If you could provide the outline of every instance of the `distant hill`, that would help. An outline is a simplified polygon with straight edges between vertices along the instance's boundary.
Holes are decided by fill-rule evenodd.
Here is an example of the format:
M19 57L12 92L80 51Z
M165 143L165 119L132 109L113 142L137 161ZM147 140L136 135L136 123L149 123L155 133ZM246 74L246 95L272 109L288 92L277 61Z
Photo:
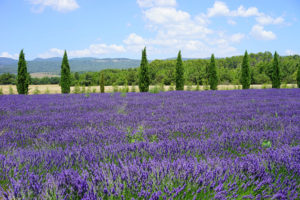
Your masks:
M131 59L123 58L107 58L101 59L95 58L91 58L85 57L87 58L77 58L69 59L69 63L71 67L71 71L74 72L98 71L105 69L119 69L134 68L140 66L140 60ZM45 59L41 58L37 58L31 61L27 61L27 65L29 73L39 73L44 72L56 74L60 74L60 69L62 58L56 57L52 57L54 58L49 58ZM10 58L0 57L0 74L7 73L7 72L17 74L17 65L18 61Z

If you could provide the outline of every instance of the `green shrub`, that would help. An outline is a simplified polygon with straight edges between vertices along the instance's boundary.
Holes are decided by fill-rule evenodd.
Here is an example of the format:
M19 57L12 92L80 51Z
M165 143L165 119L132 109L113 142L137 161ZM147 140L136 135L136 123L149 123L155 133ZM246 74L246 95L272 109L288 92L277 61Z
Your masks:
M271 142L272 141L264 140L261 145L262 145L263 148L271 148L272 145Z
M164 93L165 89L163 82L162 82L159 87L159 89L162 93L163 91Z
M9 93L10 95L14 94L14 90L13 90L12 86L9 86ZM22 94L24 93L19 93ZM26 90L28 91L28 89ZM29 92L27 92L27 93L28 93Z
M129 127L127 128L127 132L126 137L128 142L131 143L140 142L145 141L144 136L144 130L143 126L139 126L138 129L139 130L135 133L133 133L133 131L131 127Z
M46 89L44 93L46 94L50 94L49 88L47 86Z
M84 93L82 94L86 93L86 89L85 86L82 86L81 89L81 93Z
M40 94L40 89L39 91L38 87L35 87L34 92L32 93L36 94Z
M187 84L187 86L186 90L188 91L192 91L192 86L190 82Z
M199 83L198 81L195 89L195 91L199 91L200 89Z
M91 92L91 87L89 85L88 88L86 92L86 93L90 94Z
M160 89L158 85L155 85L152 89L151 87L149 92L152 93L159 93L160 91Z
M134 83L132 83L131 90L131 92L136 92L136 87Z
M118 85L114 84L113 85L113 92L118 92L119 90L118 89Z
M0 88L0 95L3 95L3 90L4 89Z
M80 86L78 84L74 86L74 90L73 93L78 94L82 91L80 91Z
M121 92L124 93L128 93L129 92L129 88L127 82L126 82L124 86L121 88Z
M288 87L287 83L283 83L281 87L281 88L285 88L284 89L288 88Z
M265 82L262 86L262 89L267 89L268 87L268 86Z
M172 82L171 85L169 87L169 91L174 91L175 90L174 85Z

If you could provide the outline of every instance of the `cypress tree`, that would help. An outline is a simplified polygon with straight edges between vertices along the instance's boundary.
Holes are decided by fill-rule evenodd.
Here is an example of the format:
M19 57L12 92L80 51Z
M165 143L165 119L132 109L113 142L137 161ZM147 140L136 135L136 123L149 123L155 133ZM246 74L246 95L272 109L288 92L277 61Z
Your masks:
M17 85L16 83L18 94L28 94L29 80L29 75L27 71L27 67L24 53L22 49L19 55L18 68L17 81Z
M296 66L297 70L297 83L299 89L300 87L300 64L297 64L297 68Z
M61 93L70 93L71 79L70 67L69 64L66 50L65 50L62 62L61 69L61 79L60 83L61 87Z
M278 56L277 52L275 51L273 62L272 78L272 88L280 88L281 83L280 78L280 70Z
M210 74L208 74L210 89L213 90L217 90L218 83L218 79L217 74L215 61L214 56L214 54L212 54L209 66L208 73Z
M105 87L104 79L104 75L105 74L101 73L100 80L100 92L103 93L105 92L105 88L104 85Z
M142 52L142 58L139 71L139 88L140 92L148 92L149 90L150 81L148 69L148 64L146 52L146 46Z
M182 61L181 55L181 51L180 50L177 57L176 70L176 90L184 90L184 71Z
M242 67L241 83L242 85L243 90L244 89L249 89L250 87L251 82L250 67L248 58L248 54L246 50L243 58Z

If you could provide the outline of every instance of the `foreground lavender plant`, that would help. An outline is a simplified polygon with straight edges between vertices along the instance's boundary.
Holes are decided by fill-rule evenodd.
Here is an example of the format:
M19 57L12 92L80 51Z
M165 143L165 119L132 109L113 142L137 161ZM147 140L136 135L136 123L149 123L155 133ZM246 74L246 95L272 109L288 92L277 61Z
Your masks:
M91 94L87 96L79 94L63 95L40 95L28 96L12 95L0 96L0 198L7 199L299 199L300 187L300 89L271 90L180 92L169 92L154 94L129 93L125 96L118 94Z

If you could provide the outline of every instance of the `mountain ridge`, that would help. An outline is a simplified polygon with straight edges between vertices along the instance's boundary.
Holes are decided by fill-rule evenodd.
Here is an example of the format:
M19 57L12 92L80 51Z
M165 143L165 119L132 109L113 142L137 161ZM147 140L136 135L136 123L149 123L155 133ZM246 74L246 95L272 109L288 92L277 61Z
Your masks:
M140 60L136 59L122 58L101 58L85 57L80 58L73 58L69 59L69 63L71 67L71 72L94 71L98 71L109 68L112 69L121 69L134 68L140 66ZM53 57L51 58L36 58L32 60L28 60L27 63L28 73L50 72L59 75L62 58L60 57ZM0 57L0 74L7 73L12 73L17 74L17 66L18 60L12 59L13 58Z

